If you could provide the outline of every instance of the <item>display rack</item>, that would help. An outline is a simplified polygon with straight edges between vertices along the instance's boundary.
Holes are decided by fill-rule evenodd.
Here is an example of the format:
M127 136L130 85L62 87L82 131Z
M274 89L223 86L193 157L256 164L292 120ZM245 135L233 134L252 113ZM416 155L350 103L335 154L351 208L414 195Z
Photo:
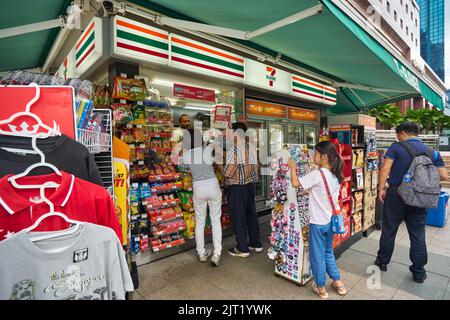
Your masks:
M297 164L297 175L300 177L308 174L311 170L311 152L306 149L307 145L284 145L272 167L275 172L272 181L272 200L274 204L274 208L272 212L272 232L270 238L270 242L272 246L269 250L269 257L275 260L275 275L283 277L300 285L305 285L313 278L310 271L309 252L309 220L308 193L300 189L294 188L291 183L290 172L289 167L287 163L290 158L295 160Z
M354 243L362 238L361 221L361 213L363 204L364 182L364 140L363 129L361 126L343 125L336 125L329 127L330 136L329 141L334 143L339 153L344 161L344 181L341 185L339 196L346 232L342 234L335 235L333 243L333 247L335 251L335 255L338 256Z
M102 126L105 130L102 132L96 132L84 129L77 128L77 138L76 140L86 146L86 147L93 156L100 173L101 178L104 186L112 196L114 193L114 186L113 179L114 181L113 166L113 155L112 138L113 134L112 117L112 112L108 109L93 109L93 113L98 113L103 114L103 121Z
M365 157L364 170L365 178L364 209L362 219L362 225L363 235L367 237L374 229L376 222L376 207L377 197L378 177L379 157L376 133L376 129L367 127L364 127L365 153Z

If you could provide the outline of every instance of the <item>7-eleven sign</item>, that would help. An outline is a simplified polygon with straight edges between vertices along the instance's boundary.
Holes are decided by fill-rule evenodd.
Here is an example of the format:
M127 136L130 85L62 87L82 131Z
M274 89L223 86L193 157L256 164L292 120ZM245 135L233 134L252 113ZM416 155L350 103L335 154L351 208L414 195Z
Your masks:
M266 75L266 79L270 82L268 82L270 87L273 87L276 80L276 75L277 69L274 68L269 66L266 66L266 70L267 74Z
M291 89L290 77L290 73L287 72L277 67L264 64L260 62L245 58L245 83L251 86L281 93L289 94Z

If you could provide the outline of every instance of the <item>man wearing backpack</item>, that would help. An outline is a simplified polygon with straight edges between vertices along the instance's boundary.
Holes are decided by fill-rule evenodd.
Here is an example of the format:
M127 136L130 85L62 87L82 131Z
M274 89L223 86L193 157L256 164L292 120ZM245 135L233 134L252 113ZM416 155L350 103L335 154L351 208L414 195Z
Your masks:
M382 271L386 271L394 250L396 234L401 223L405 220L410 240L410 257L412 264L409 268L416 282L423 283L426 278L426 272L424 268L427 262L427 253L425 231L425 220L429 208L436 205L439 198L439 180L443 181L449 179L440 153L428 147L418 138L419 128L415 123L405 122L396 127L398 143L393 143L386 153L383 165L379 174L379 187L378 196L380 201L384 203L382 222L382 231L378 254L375 263Z

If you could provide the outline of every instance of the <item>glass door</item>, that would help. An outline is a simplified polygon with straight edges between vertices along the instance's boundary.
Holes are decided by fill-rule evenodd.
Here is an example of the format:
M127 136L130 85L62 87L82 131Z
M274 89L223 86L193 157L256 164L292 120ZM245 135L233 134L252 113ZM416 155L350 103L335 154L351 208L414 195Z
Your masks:
M287 141L285 141L289 144L302 144L303 142L303 126L301 125L295 125L289 124L287 127Z
M304 130L305 135L305 139L304 140L307 145L309 149L313 149L318 142L318 127L316 126L309 125L305 125Z
M256 199L263 200L265 199L265 187L266 179L264 174L260 174L267 168L267 138L265 128L265 121L250 120L246 123L248 124L248 129L247 134L250 138L253 141L251 142L256 144L256 149L258 158L259 168L258 180L255 185L256 189Z
M268 123L269 145L269 157L272 159L277 158L278 154L282 147L282 144L285 143L285 129L286 125L284 124ZM270 187L272 179L272 175L267 175L267 199L270 199L270 194L271 192ZM270 163L269 166L270 168Z

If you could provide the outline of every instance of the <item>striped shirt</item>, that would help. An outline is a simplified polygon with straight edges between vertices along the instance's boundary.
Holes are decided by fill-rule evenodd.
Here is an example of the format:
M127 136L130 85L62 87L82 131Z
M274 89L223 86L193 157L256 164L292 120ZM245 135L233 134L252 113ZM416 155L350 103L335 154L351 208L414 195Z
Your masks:
M236 146L231 148L227 151L227 156L226 163L224 169L224 174L226 181L226 185L244 185L256 182L258 178L257 179L258 166L257 162L255 158L249 151L248 144L245 149L247 154L245 160L240 149Z

